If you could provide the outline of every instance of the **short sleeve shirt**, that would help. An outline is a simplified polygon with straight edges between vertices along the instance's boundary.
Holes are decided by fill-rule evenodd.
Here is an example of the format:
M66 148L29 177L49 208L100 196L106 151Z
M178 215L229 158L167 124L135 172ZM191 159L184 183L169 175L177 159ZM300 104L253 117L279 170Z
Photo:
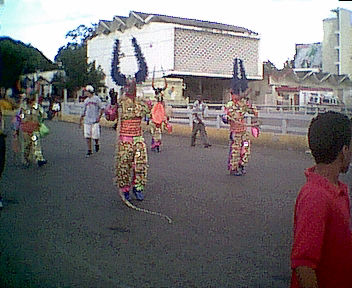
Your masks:
M297 276L294 269L300 266L306 266L315 270L318 278L318 284L320 288L331 287L347 288L352 286L352 240L349 197L347 185L341 182L336 186L331 183L325 178L315 172L315 166L305 172L307 178L307 182L302 188L297 198L294 217L294 240L291 255L291 268L293 269L291 283L291 288L298 288Z
M102 102L98 96L95 95L91 97L92 98L87 97L84 102L84 106L81 115L84 116L84 123L87 124L92 124L96 123L100 113L100 111L103 107L102 106Z

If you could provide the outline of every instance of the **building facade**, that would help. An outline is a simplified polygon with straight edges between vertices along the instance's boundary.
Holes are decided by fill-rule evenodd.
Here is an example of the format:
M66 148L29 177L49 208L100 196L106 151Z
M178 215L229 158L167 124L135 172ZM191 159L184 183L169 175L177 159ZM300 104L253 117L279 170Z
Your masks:
M323 42L323 62L323 71L335 74L341 75L345 74L352 75L352 11L341 8L331 10L336 13L336 17L323 20L324 37Z
M120 64L121 72L126 75L132 75L138 70L130 38L135 37L146 60L149 70L149 81L144 84L143 95L152 96L152 90L146 88L154 75L157 80L164 76L173 80L173 86L168 85L168 89L173 88L176 94L173 101L180 102L187 98L194 99L197 95L201 95L210 102L222 102L228 91L232 75L234 58L241 58L244 62L248 80L262 79L261 64L259 60L259 45L260 39L257 33L241 27L209 22L175 17L135 12L130 12L128 17L115 16L112 21L100 21L95 34L87 42L88 61L96 61L96 64L101 66L106 76L106 87L118 89L113 82L110 75L112 54L115 39L120 39ZM166 98L173 93L166 92Z

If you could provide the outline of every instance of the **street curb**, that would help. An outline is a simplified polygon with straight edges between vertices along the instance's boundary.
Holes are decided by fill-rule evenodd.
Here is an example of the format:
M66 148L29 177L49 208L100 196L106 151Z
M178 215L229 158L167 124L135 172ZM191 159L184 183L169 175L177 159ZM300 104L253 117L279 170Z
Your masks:
M266 132L262 132L258 138L250 137L251 142L255 145L268 147L272 148L292 150L305 151L309 150L307 136L282 134ZM228 129L219 129L212 127L206 127L206 130L211 143L218 144L222 144L227 145L229 140L229 133ZM191 137L191 127L188 125L172 124L172 135L180 136ZM77 123L78 125L80 116L76 115L62 115L60 120L66 122ZM108 121L104 118L101 118L100 124L104 127L111 127L111 129L116 122ZM143 122L143 128L147 128L147 127Z

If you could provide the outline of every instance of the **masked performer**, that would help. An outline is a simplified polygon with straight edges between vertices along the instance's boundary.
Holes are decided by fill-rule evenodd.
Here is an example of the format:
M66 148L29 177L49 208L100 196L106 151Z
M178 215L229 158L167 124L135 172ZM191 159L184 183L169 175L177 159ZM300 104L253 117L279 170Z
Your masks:
M146 114L150 113L147 105L140 99L136 97L136 83L141 83L147 78L147 67L139 45L134 37L132 41L138 62L139 69L134 78L128 78L119 71L119 39L115 41L111 75L116 84L123 87L123 96L118 100L117 105L120 115L120 123L116 155L116 180L119 188L126 200L130 201L130 189L132 188L137 200L143 201L144 197L143 193L144 187L147 181L147 158L146 145L142 133L141 123Z
M14 125L15 131L15 137L20 137L20 131L22 135L23 155L23 163L25 167L28 167L33 157L39 167L44 166L47 162L43 156L40 140L40 127L44 120L44 112L43 108L36 100L36 96L34 90L25 96L15 117L15 121Z
M146 145L143 136L141 124L143 118L146 117L150 118L150 110L147 104L136 96L136 83L142 83L146 78L148 73L146 64L140 48L135 38L132 38L132 42L139 67L139 71L135 74L134 78L128 78L120 72L119 65L119 40L116 38L112 62L111 76L117 86L123 86L123 94L116 104L118 108L116 111L118 121L120 120L117 137L116 156L116 182L118 186L120 196L125 204L132 209L154 215L158 215L166 218L171 224L172 220L169 217L160 213L137 207L131 203L130 190L132 189L137 200L142 201L144 198L143 191L147 181L147 154Z
M230 124L230 149L228 161L228 168L231 175L240 176L246 174L245 166L247 165L250 152L250 147L249 132L247 131L247 127L245 119L245 115L249 113L257 117L258 113L256 109L252 107L247 98L249 92L248 83L243 65L243 61L236 58L234 62L234 68L233 77L231 83L231 100L226 104L225 109L224 122ZM240 67L241 78L238 77L238 63ZM254 127L254 129L258 129L258 127ZM253 129L253 136L255 131Z
M169 127L168 119L165 108L164 96L164 92L167 87L167 83L166 78L164 78L165 82L164 88L155 88L154 81L154 76L152 82L152 87L154 91L157 102L153 106L151 110L151 136L152 134L151 150L154 151L160 152L161 140L163 130Z

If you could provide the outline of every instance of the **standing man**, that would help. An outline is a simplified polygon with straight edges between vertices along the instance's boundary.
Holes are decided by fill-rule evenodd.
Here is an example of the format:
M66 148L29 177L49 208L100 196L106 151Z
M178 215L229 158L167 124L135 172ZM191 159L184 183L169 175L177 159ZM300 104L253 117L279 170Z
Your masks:
M90 157L92 154L92 138L95 142L95 152L99 151L100 127L99 123L104 110L102 104L102 102L98 96L94 95L94 89L91 85L87 85L84 90L84 94L88 97L84 100L84 106L81 114L80 121L80 127L82 126L82 122L84 118L84 137L87 142L87 152L86 157Z
M207 148L211 146L208 139L207 133L205 129L205 125L203 121L204 117L204 112L207 108L206 104L203 101L199 95L198 99L194 102L192 112L192 129L191 142L191 146L194 147L195 145L196 137L199 130L200 134L204 147L205 148Z
M350 206L348 189L346 184L340 182L339 175L348 171L351 159L352 147L351 143L352 129L351 120L345 115L330 111L314 118L311 122L308 132L308 142L316 164L305 171L306 183L301 189L296 201L294 216L294 237L291 258L292 277L291 282L291 288L304 288L308 287L319 288L333 287L346 288L352 287L352 240Z

